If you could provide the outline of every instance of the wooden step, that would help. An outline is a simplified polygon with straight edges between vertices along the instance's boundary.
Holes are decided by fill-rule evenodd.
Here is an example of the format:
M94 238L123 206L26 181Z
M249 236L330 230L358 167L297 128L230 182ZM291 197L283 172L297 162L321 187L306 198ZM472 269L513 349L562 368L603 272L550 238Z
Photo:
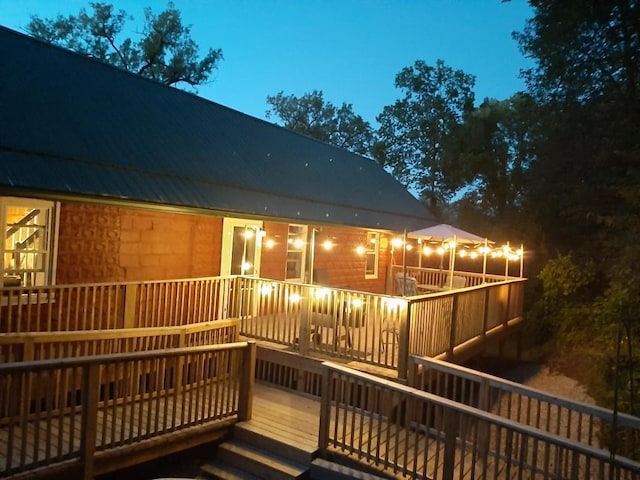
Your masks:
M203 473L209 478L219 480L259 480L259 478L249 473L235 468L222 462L215 461L203 465L200 467Z
M367 480L382 480L387 478L359 470L340 464L319 458L317 458L312 462L310 470L310 478L314 480L348 480L352 479Z
M232 440L218 445L217 458L221 461L231 466L243 471L248 472L260 478L271 480L287 480L308 478L309 465L296 462L238 440Z
M313 459L317 456L319 450L317 444L317 436L308 436L303 432L292 429L291 432L284 431L278 423L278 419L275 419L272 425L263 422L257 423L252 421L239 423L234 426L234 439L250 444L260 449L276 453L281 456L302 464L310 464Z

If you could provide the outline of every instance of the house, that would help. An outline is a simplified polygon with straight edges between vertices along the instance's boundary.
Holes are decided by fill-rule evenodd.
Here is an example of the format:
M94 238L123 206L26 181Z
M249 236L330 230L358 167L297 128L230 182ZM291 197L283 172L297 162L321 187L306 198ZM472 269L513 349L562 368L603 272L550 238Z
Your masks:
M376 162L241 113L186 92L171 88L0 26L0 54L7 65L0 78L0 219L7 232L0 264L4 286L150 280L240 274L307 283L317 282L378 293L385 292L389 264L402 260L392 257L391 236L437 223L432 215Z

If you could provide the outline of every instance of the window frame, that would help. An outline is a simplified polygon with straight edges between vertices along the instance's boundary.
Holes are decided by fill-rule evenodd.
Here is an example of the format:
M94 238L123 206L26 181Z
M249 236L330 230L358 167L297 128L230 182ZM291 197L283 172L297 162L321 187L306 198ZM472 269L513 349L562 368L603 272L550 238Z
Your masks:
M304 282L306 273L307 238L308 232L308 226L301 224L288 224L287 243L287 249L285 261L284 275L285 281L296 282L300 283ZM290 253L299 254L299 259L295 261L299 266L299 276L293 277L288 277L290 257ZM303 242L299 249L293 245L297 237ZM296 232L292 232L292 227L298 229Z
M377 279L379 276L379 263L380 241L380 232L374 231L367 231L366 235L365 250L364 254L365 262L365 279ZM373 272L368 270L369 261L372 256L373 258L373 263L374 267Z
M26 288L51 285L55 284L55 269L57 250L59 215L59 206L57 202L32 198L22 197L0 196L0 221L4 225L5 238L0 247L0 253L3 260L0 264L0 285L5 286L5 274L21 276L20 287ZM13 225L9 225L8 210L12 207L46 210L44 224L27 226L23 228L41 228L44 233L44 239L39 249L30 251L28 253L42 256L42 266L38 268L6 268L5 261L6 253L13 251L7 247L7 240L6 233Z

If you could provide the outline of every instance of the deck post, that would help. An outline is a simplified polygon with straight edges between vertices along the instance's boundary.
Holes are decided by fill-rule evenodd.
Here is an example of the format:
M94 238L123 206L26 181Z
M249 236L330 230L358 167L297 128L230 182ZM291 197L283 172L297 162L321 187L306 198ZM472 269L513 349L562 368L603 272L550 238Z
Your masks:
M458 412L449 407L444 409L443 416L443 421L445 438L444 443L443 473L442 478L444 480L453 480L454 476L456 451L456 434L458 418Z
M398 336L399 334L398 357L398 371L397 375L399 380L406 380L408 372L409 341L411 304L410 302L403 302L399 312L399 329Z
M447 354L451 358L453 357L454 349L456 345L456 325L458 305L458 301L459 297L458 294L454 294L452 298L452 306L450 324L450 336L448 349Z
M82 426L80 450L82 468L84 480L92 480L94 477L94 456L96 448L97 430L97 417L99 397L99 388L100 364L96 363L91 363L83 368L82 397L83 406L82 409Z
M322 458L326 458L326 454L329 443L330 420L331 410L331 401L333 397L332 384L332 373L327 365L323 365L323 369L321 391L321 399L319 425L318 442L318 447Z
M132 328L136 327L135 320L137 303L138 289L138 284L127 284L125 288L125 300L124 309L123 328Z
M255 369L257 345L255 341L248 341L247 346L242 352L242 359L240 377L240 386L238 410L238 421L244 421L250 420L252 416L252 408L254 392L255 373Z
M488 329L489 302L490 300L490 288L484 288L484 297L483 316L483 320L482 335L485 336Z
M311 300L308 296L312 294L310 288L307 295L303 295L301 299L301 312L300 327L298 341L299 353L304 356L307 356L309 352L311 309Z

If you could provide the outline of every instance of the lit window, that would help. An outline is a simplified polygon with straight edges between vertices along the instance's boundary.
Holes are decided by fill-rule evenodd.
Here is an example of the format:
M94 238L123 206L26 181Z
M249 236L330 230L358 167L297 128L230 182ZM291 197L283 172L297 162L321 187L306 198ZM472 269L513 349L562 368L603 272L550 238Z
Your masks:
M289 225L288 233L287 246L286 280L295 281L303 281L304 272L305 250L307 230L307 226L297 225Z
M379 232L367 232L367 238L364 255L365 255L365 278L370 279L377 278L378 276L379 241Z
M31 286L46 285L51 283L53 234L52 229L54 213L54 203L28 199L4 197L0 199L0 218L5 227L5 240L2 245L3 265L3 286Z

